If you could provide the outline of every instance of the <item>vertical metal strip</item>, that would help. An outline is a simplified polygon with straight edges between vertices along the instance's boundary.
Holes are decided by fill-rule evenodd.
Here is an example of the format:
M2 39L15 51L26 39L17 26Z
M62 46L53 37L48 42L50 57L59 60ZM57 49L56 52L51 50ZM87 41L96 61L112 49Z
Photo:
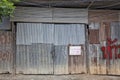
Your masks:
M13 61L12 66L13 64L12 70L13 68L13 73L11 74L15 75L16 73L16 27L14 22L11 23L12 29L12 35L13 39L12 40L13 44L12 42L13 46L13 54L12 59Z
M85 63L86 61L86 71L89 75L90 71L89 58L90 55L89 54L89 43L88 38L89 40L88 36L89 32L89 25L85 24L85 42L86 54L84 57L86 57L85 61L86 59Z

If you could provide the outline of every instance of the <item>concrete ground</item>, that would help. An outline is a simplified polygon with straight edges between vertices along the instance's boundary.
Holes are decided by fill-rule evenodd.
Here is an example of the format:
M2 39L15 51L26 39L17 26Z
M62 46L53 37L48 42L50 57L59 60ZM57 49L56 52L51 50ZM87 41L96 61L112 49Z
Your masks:
M14 76L10 75L5 74L7 75L3 74L5 75L0 75L0 80L120 80L120 76L113 76L99 75L88 75L84 74L76 75L18 75Z

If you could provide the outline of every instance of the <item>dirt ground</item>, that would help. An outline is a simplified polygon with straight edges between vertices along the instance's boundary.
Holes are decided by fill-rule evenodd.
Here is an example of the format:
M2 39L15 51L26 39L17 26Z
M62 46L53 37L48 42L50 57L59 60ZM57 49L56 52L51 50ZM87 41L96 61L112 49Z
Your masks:
M18 75L14 76L10 75L0 75L0 80L120 80L120 76L113 76L99 75L91 75L81 74L79 75Z

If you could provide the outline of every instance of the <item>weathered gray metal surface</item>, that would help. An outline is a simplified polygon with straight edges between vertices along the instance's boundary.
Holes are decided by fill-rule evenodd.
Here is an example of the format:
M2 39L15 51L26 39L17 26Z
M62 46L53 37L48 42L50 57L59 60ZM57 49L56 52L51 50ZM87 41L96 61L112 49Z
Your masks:
M99 29L100 27L100 23L96 23L92 22L89 24L89 29Z
M16 73L31 74L66 74L70 73L68 71L69 66L68 65L68 45L70 44L74 45L85 44L85 28L84 24L55 24L37 23L17 23L17 39L16 43L17 47L16 54ZM84 63L84 59L83 62L80 64ZM81 56L84 57L86 56ZM84 68L84 65L83 66Z
M55 24L55 35L54 33L55 37L55 45L64 45L75 44L73 45L85 44L85 28L84 24Z
M89 47L89 56L90 54L89 59L89 63L90 73L93 74L107 74L106 69L106 61L107 60L103 59L103 53L101 51L101 46L103 46L107 43L104 42L101 42L101 44L90 44Z
M3 30L9 30L10 28L10 23L9 19L11 18L8 17L2 17L2 22L0 22L0 29Z
M54 74L68 74L68 66L69 68L68 63L68 46L66 45L56 45L55 48L55 52L54 65Z
M69 56L68 55L68 46L69 44L74 45L85 44L85 25L83 24L55 24L55 41L54 43L56 47L55 50L55 73L58 74L68 74L68 73L72 74L79 73L83 73L85 72L84 67L85 66L84 63L84 59L85 59L83 55L85 55L84 50L83 48L82 52L83 53L82 56L78 56L77 58L74 58L74 56L71 56L72 58L72 60L70 59L69 58L71 57ZM72 64L71 66L68 64ZM70 60L72 61L70 61L68 60Z
M15 11L14 17L11 18L11 21L18 21L33 22L48 22L63 23L88 23L88 10L86 9L79 9L75 8L77 9L65 8L45 8L29 7L17 7Z
M101 25L99 29L98 28L99 32L99 36L100 35L99 39L100 43L98 44L93 43L89 45L89 52L90 56L89 57L89 61L90 73L93 74L107 74L116 75L120 75L120 69L119 71L120 65L119 66L120 58L119 50L120 44L120 22L113 22L111 23L107 22L103 22L105 23L101 23ZM92 36L88 36L90 37L94 36L93 34ZM94 28L93 30L95 30Z
M119 33L120 29L120 22L112 22L111 25L111 38L114 39L116 38L117 39L120 41L120 31Z
M34 23L18 23L17 26L17 40L16 44L20 45L18 44L31 45L33 43L53 43L54 39L53 41L54 29L53 24L48 24Z
M120 61L120 57L119 56L120 50L119 45L120 47L120 22L113 22L110 24L111 28L111 41L112 41L114 42L108 45L114 48L111 49L112 51L112 59L109 60L109 72L108 70L109 73L107 74L120 75L120 68L119 70L120 67L120 63L119 65ZM116 40L116 41L113 40L117 39ZM115 46L116 47L114 47L114 46Z
M69 55L69 64L68 62L69 66L69 69L68 67L69 73L70 74L75 74L86 73L86 62L85 64L86 60L85 62L86 56L85 49L86 51L85 46L86 45L80 45L81 47L81 55Z
M105 25L106 24L97 23L93 23L95 22L91 23L90 28L90 32L91 34L89 36L89 66L90 74L107 74L107 68L106 59L103 58L103 52L101 51L101 47L104 46L106 46L106 39L107 41L106 30L107 29Z
M13 42L13 36L11 31L0 31L0 73L12 73L13 63L13 44L12 46Z
M30 74L53 74L53 62L51 50L52 50L53 35L53 31L51 30L53 30L50 23L49 25L47 24L41 24L37 23L39 24L31 23L18 23L17 26L17 39L16 43L17 45L16 62L16 71L17 73Z
M16 73L31 74L53 74L53 62L51 52L52 45L50 44L39 44L41 43L35 44L34 43L31 45L17 45L17 49L16 62Z

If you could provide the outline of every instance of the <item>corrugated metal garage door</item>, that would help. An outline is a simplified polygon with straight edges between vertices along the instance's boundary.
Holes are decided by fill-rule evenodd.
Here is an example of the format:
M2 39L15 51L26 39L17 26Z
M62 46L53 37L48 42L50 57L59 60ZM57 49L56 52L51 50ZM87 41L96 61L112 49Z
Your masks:
M52 26L52 24L31 23L18 23L17 26L17 43L16 41L17 46L16 61L16 71L17 73L32 74L53 74L53 61L52 57L51 52L53 45L53 30L54 30Z
M31 74L63 74L76 73L80 73L84 72L85 64L84 65L85 58L83 58L85 54L84 52L85 48L85 28L84 24L56 24L38 23L17 23L17 38L16 43L17 47L16 54L16 73ZM83 52L82 56L78 56L78 57L71 56L71 58L68 57L70 57L68 54L68 46L69 44L74 45L82 45L83 47ZM69 64L74 67L74 69L70 67L69 68ZM77 62L76 64L73 63L75 59L76 63Z
M73 56L68 55L68 45L78 45L83 44L84 46L85 42L85 26L82 24L55 24L54 26L55 30L54 28L55 32L54 31L55 38L54 36L55 40L54 38L55 52L55 57L54 64L55 68L54 73L57 74L67 74L72 73L70 74L75 73L82 73L82 70L85 70L83 69L85 67L82 65L85 65L80 62L83 62L84 64L83 60L84 62L83 58L80 58L80 56L75 57ZM75 63L75 61L77 62L79 63ZM82 68L80 68L81 66Z

